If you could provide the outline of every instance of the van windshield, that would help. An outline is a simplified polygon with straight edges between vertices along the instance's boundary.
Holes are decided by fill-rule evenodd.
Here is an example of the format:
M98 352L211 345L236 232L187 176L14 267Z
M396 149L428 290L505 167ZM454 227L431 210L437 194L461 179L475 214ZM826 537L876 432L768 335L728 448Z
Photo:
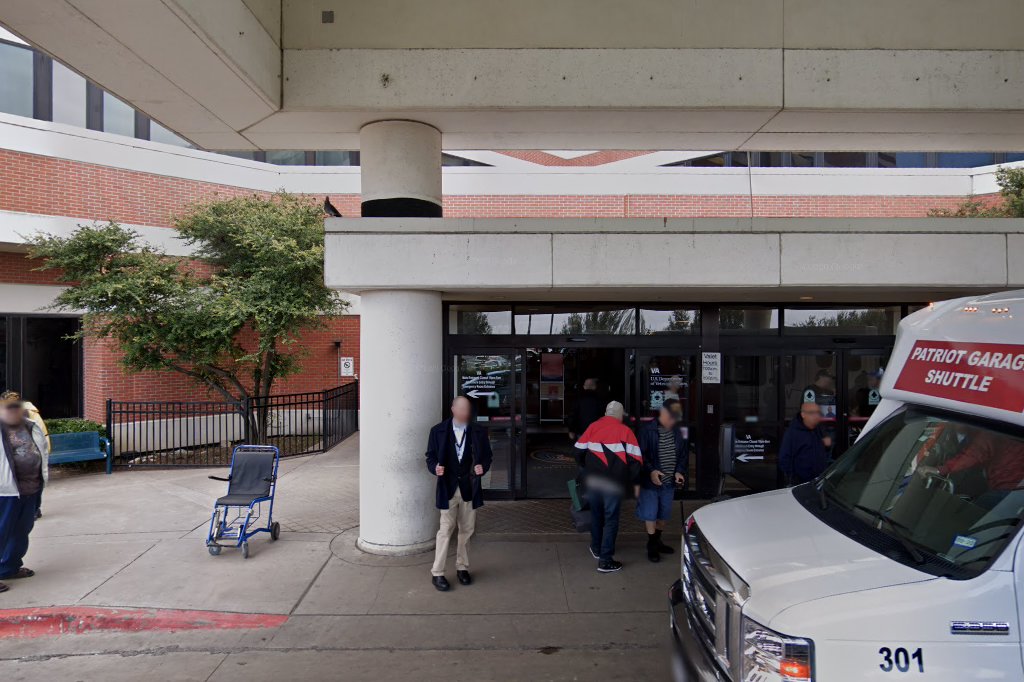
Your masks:
M1024 437L915 408L898 412L863 437L828 470L819 484L824 503L833 503L897 542L902 549L900 560L936 574L965 579L981 573L1015 535L1024 513Z

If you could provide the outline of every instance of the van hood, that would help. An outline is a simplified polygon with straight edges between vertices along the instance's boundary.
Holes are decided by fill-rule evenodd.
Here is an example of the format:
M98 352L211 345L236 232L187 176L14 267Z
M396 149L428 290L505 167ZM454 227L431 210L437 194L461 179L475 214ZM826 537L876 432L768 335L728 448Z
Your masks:
M714 504L700 509L693 515L703 537L738 576L748 584L750 597L744 608L745 614L766 625L788 607L823 598L895 585L934 580L934 576L911 568L867 548L828 526L802 507L789 488Z

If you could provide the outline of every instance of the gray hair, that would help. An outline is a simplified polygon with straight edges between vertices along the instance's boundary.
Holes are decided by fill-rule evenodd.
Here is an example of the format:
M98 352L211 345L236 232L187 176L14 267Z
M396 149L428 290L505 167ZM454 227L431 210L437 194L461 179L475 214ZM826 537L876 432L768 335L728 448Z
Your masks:
M619 401L612 401L606 405L605 415L615 417L622 420L624 413L624 407Z

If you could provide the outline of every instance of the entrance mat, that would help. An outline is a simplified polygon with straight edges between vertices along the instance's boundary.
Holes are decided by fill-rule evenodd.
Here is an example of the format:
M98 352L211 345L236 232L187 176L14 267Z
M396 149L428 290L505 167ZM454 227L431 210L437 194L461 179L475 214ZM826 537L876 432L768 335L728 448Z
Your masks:
M149 631L172 631L218 629L255 629L274 628L283 625L289 618L284 615L233 613L191 610L153 609L132 609L77 607L58 607L0 610L0 639L11 638L25 638L106 631L140 632Z

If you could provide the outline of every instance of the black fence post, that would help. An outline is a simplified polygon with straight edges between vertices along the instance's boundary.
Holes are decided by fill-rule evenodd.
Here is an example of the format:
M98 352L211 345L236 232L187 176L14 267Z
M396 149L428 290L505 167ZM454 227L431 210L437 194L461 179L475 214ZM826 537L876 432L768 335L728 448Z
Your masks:
M113 402L111 398L106 399L106 437L108 440L109 455L111 462L113 462L114 456L114 445L115 441L113 427Z
M240 405L240 409L243 419L243 442L246 444L252 444L252 430L251 426L252 416L250 412L251 407L249 397L248 396L241 398Z

